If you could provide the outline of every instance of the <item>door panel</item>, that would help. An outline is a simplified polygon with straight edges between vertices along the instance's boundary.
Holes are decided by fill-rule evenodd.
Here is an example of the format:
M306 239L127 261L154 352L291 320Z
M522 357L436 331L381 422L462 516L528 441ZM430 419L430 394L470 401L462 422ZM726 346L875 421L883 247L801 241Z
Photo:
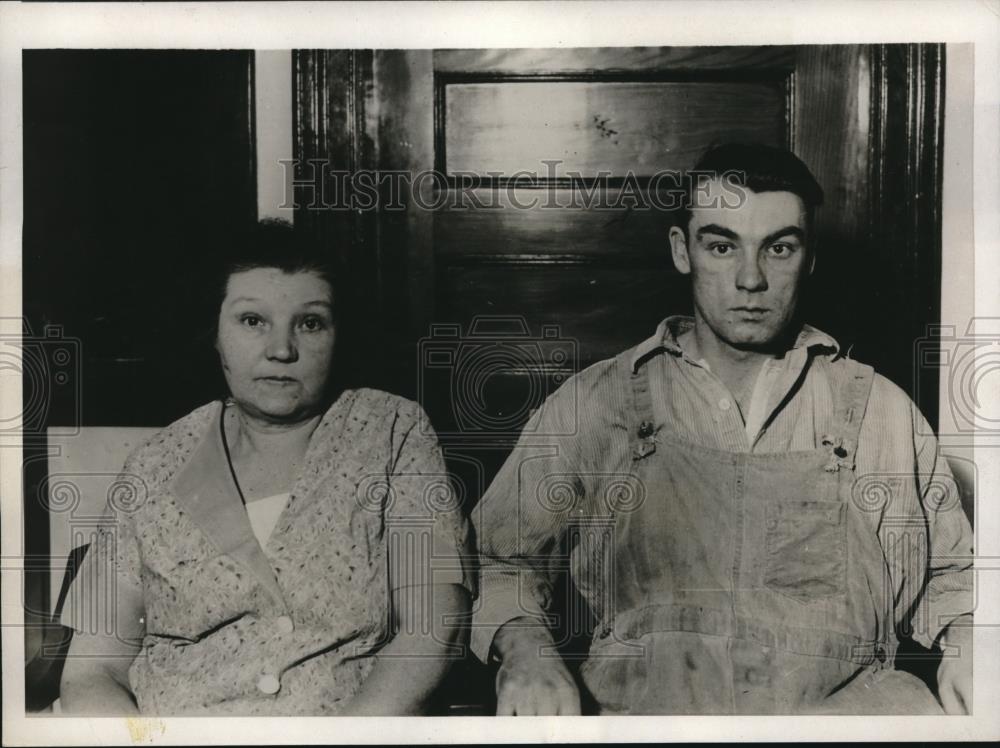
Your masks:
M667 272L665 264L640 270L635 267L606 267L578 264L524 265L519 262L496 266L477 265L465 266L449 265L439 277L438 294L441 299L440 317L458 322L467 330L477 318L492 316L527 316L529 330L536 331L543 325L555 325L560 337L574 342L579 351L575 369L589 362L611 357L648 337L663 315L663 309L680 304L688 297L685 280Z
M552 186L541 189L506 187L502 189L485 188L469 189L463 195L461 187L451 190L446 207L434 215L435 256L443 266L499 256L527 263L564 260L583 262L619 258L622 262L669 263L666 235L670 222L670 215L649 205L643 210L636 201L630 201L621 186L609 188L599 185L577 190ZM675 195L664 189L657 199L659 205L669 206ZM484 207L471 209L462 205Z
M522 171L544 175L549 172L545 162L559 160L550 170L556 179L575 173L591 179L599 175L647 177L660 170L690 168L704 150L707 143L733 141L762 142L777 145L786 140L786 81L666 81L518 79L494 82L452 82L440 76L437 95L444 114L437 126L443 131L438 156L447 175L463 172L485 175L494 172L510 176Z

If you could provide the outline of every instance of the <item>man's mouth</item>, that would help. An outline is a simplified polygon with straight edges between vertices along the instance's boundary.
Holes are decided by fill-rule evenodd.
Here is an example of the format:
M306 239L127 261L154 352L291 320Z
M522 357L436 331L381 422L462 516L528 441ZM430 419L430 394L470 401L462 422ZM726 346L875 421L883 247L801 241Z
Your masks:
M732 310L741 314L760 315L764 314L770 311L768 308L756 306L740 306L732 309Z

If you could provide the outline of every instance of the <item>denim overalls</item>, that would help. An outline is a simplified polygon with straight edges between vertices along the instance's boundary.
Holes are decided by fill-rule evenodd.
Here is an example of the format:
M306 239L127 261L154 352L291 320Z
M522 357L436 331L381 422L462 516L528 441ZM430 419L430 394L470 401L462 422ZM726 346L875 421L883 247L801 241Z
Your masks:
M852 503L857 441L873 380L873 369L845 358L832 363L817 357L809 365L823 367L833 394L834 412L814 450L772 454L721 451L685 441L654 415L647 367L640 361L631 375L633 421L630 425L634 477L642 488L642 501L615 512L614 539L604 558L616 568L587 661L581 669L581 679L604 714L786 714L798 712L891 712L901 707L927 713L938 706L928 690L915 677L890 669L896 646L888 569L872 515ZM623 353L618 365L631 366Z

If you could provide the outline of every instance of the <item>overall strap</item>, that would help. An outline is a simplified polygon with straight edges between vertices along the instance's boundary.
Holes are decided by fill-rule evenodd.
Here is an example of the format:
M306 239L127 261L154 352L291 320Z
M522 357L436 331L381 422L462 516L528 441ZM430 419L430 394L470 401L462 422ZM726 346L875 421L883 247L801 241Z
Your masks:
M640 460L655 452L656 442L655 436L658 430L654 415L648 368L650 357L637 361L635 369L631 368L634 349L622 353L618 358L618 364L627 375L630 412L627 418L630 432L629 439L630 450L633 460Z
M841 359L834 363L821 358L833 391L833 414L831 431L821 437L822 445L831 449L831 459L825 469L834 472L842 468L854 470L861 426L869 399L874 377L874 368L849 359Z

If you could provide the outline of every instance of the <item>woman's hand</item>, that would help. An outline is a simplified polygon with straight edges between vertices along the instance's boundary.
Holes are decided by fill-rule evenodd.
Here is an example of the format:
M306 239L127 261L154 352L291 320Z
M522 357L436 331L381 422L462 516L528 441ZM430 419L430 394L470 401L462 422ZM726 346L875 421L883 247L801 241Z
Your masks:
M493 648L502 661L496 678L497 716L580 715L580 695L574 680L558 654L548 630L540 626L527 627L510 621L500 628L494 638Z
M75 633L67 654L60 685L60 703L63 713L78 715L104 716L137 714L138 710L128 685L128 669L141 648L143 609L141 593L118 588L115 634L98 634L81 631ZM96 621L104 622L111 613L98 606Z

